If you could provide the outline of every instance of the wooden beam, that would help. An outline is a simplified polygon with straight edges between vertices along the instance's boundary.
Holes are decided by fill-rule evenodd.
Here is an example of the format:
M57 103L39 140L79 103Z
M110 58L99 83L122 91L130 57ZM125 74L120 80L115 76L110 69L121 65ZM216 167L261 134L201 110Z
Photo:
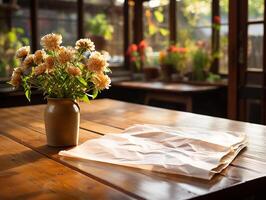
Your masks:
M128 0L125 0L124 3L123 10L124 16L123 20L124 26L124 31L123 29L124 35L124 42L123 46L124 52L124 63L125 67L129 69L129 57L127 55L127 49L129 45L130 32L129 31L129 4Z
M212 53L219 52L220 46L220 31L215 28L212 26L212 42L211 41L212 47ZM220 16L219 0L212 0L212 21L211 19L212 25L213 25L215 22L215 18L216 16ZM217 58L213 60L210 71L217 74L219 73L219 58Z
M172 42L176 43L177 38L176 34L177 36L176 30L177 32L176 26L177 28L176 23L176 0L170 0L169 7L169 22L170 38L169 37L171 43Z
M236 120L238 116L238 85L238 13L239 11L238 6L239 0L229 0L229 51L228 49L229 55L229 64L228 85L228 118Z
M262 119L264 126L266 123L266 52L265 54L266 50L266 35L265 37L266 31L266 12L264 12L264 19L263 23L264 27L263 44L263 82L262 99ZM264 11L266 11L266 0L264 0Z
M248 27L247 23L248 19L248 0L241 0L241 4L239 1L238 7L239 11L238 18L238 27L239 25L237 36L239 41L238 54L238 71L239 75L238 82L238 94L241 89L247 87L247 66L248 38ZM239 105L238 112L238 120L245 121L247 121L247 108L246 99L248 98L240 98L239 96L238 103L238 107Z
M142 0L135 0L134 11L133 27L133 31L134 35L133 34L134 40L133 38L135 44L136 43L138 44L143 38L143 8L143 4Z
M39 36L38 19L38 5L39 1L37 0L30 0L30 14L31 30L31 45L32 51L36 51L38 47L39 40Z
M78 38L77 39L83 38L84 36L84 0L78 0L77 3L77 13L78 17L77 22L78 22L77 25L78 35L77 33Z

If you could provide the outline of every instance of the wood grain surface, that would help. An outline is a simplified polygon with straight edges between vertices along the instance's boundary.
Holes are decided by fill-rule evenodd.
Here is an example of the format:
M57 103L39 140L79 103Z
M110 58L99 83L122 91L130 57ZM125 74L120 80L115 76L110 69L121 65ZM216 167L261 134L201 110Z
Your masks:
M98 162L73 159L62 157L57 154L60 149L47 147L43 119L43 112L45 105L0 109L0 191L0 195L7 199L24 199L21 197L35 197L41 199L84 199L83 197L90 199L124 199L128 198L145 199L186 199L193 198L214 199L252 195L265 187L266 161L266 130L264 126L193 114L127 103L106 99L92 101L90 104L81 103L80 143L90 139L100 137L106 134L115 133L119 134L130 125L148 123L175 126L192 126L211 130L234 131L241 131L247 133L249 142L248 147L242 151L227 169L209 181L175 175L171 175ZM13 184L13 188L8 188Z

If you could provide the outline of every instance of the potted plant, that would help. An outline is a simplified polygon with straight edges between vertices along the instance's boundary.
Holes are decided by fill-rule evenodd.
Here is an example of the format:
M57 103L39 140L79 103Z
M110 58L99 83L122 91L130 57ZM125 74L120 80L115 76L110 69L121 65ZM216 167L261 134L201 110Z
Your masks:
M192 57L192 80L201 81L202 81L206 80L208 71L209 67L210 69L211 59L210 55L207 50L205 42L201 41L198 41L196 45L197 47L195 51L193 52Z
M143 40L137 45L138 44L133 44L129 45L127 52L128 57L129 55L130 64L131 72L132 70L133 79L138 80L142 80L144 79L143 74L143 66L145 62L146 58L146 53L147 43Z
M197 81L204 81L215 82L220 80L221 79L220 75L212 73L210 69L213 62L220 57L220 55L219 51L215 51L211 53L206 43L206 42L200 40L196 42L196 48L195 48L193 53L192 54L192 68L191 79Z
M31 96L31 88L37 88L43 92L48 101L44 115L47 140L48 146L70 146L78 144L80 114L79 101L83 101L88 102L90 97L94 99L100 91L109 88L111 81L107 74L109 72L108 65L105 56L96 51L94 44L90 39L81 39L76 42L75 48L60 46L62 42L62 36L57 34L52 33L41 38L42 50L37 50L34 54L30 54L30 46L25 46L17 50L16 57L21 61L21 65L14 69L10 83L15 87L24 86L25 94L29 101Z
M106 41L110 40L112 39L112 35L114 30L112 25L108 22L106 15L104 13L100 13L95 16L90 18L86 21L85 27L88 32L87 36L91 38L92 42L93 40L95 44L98 48L98 49L102 50L104 49L106 45Z
M187 49L182 47L178 47L174 45L172 45L165 51L160 52L160 64L163 77L164 80L167 81L171 81L172 79L172 75L176 72L177 74L181 74L186 67L187 53Z
M24 45L28 45L29 42L27 38L21 37L24 33L23 29L19 28L13 28L9 31L0 33L0 77L8 77L12 74L13 68L19 66L20 63L19 60L15 59L15 56L16 50Z

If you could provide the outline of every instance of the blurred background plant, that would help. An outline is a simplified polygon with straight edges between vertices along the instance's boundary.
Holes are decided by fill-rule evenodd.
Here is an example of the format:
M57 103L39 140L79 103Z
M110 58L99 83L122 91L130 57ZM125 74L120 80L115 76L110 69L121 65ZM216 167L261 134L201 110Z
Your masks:
M136 72L139 72L141 69L141 62L140 55L138 51L138 46L135 44L130 44L127 51L127 55L129 56L130 66L131 64L131 69Z
M19 62L15 57L16 50L21 47L27 45L29 45L29 40L25 37L23 37L24 33L24 30L20 28L13 28L9 31L0 32L0 77L8 77L12 74L13 68L18 67L20 63Z
M211 62L211 58L210 54L206 48L203 47L205 47L205 43L201 41L198 41L197 44L197 48L192 54L192 78L193 80L202 81L206 79L207 73L210 67Z
M186 67L186 63L188 58L188 54L187 53L188 49L184 47L178 47L175 45L170 45L166 51L162 51L160 55L160 63L163 65L170 65L178 72L183 72Z
M95 44L95 46L97 46L99 50L105 50L107 45L107 41L110 41L112 38L114 30L113 26L111 25L107 19L107 18L106 14L102 13L100 13L96 15L87 19L87 20L85 23L86 37L89 37Z
M110 40L112 39L112 35L114 31L113 26L109 23L107 19L106 14L102 13L100 13L90 18L86 21L86 29L89 33L90 35L97 36L101 36L106 40Z

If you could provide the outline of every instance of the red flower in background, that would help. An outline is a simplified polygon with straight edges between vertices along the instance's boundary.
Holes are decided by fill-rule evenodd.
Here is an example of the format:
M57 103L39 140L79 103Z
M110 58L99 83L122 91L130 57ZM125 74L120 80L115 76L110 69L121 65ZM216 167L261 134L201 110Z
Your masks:
M167 50L169 52L177 52L178 50L176 46L174 45L170 46Z
M131 58L130 56L130 61L133 62L137 61L137 58L133 56Z
M177 52L180 53L186 53L187 52L187 48L182 47L178 47L180 48L177 48Z
M145 40L143 40L139 43L139 47L138 45L140 51L142 51L146 48L147 48L148 45L147 44Z
M220 16L214 16L214 23L220 25L221 24L221 20Z
M179 47L175 47L177 46L173 45L171 46L166 50L169 52L176 53L174 52L181 53L186 53L187 52L187 48Z
M139 49L138 48L136 44L131 44L128 48L127 54L129 55L133 52L135 52Z

